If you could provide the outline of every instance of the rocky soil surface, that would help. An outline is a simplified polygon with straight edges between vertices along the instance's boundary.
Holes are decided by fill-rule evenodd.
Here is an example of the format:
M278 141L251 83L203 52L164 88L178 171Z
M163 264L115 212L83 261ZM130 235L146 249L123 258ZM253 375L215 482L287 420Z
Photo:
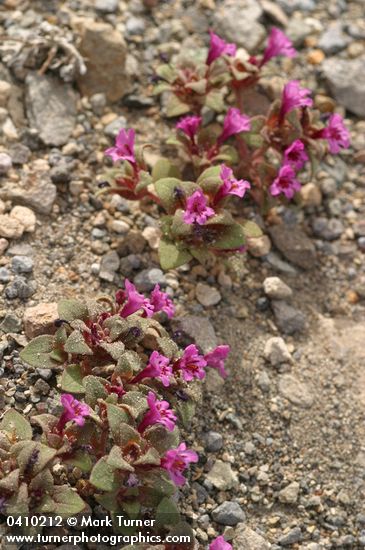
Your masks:
M365 547L365 215L365 63L364 1L257 0L129 0L3 0L0 5L0 358L0 409L12 406L28 415L59 410L57 384L51 371L26 367L18 356L27 339L50 328L56 315L55 303L59 298L113 293L128 277L144 292L158 283L172 295L178 307L173 328L208 351L216 342L230 343L229 378L223 382L211 372L206 380L204 401L188 438L201 457L181 495L181 504L202 549L221 532L237 550L295 549L300 550L355 549ZM102 154L121 127L135 127L139 141L153 144L146 156L152 164L166 148L165 141L173 124L160 117L165 105L151 95L155 66L181 50L206 46L208 27L251 51L259 50L271 24L283 27L301 53L296 60L279 60L262 87L248 103L247 111L261 110L280 89L285 78L298 78L314 90L315 105L325 114L339 102L352 136L352 147L340 156L324 159L314 180L303 186L300 206L280 207L253 255L245 255L234 271L218 263L209 270L195 264L165 273L159 269L156 250L159 237L158 216L155 204L138 205L118 197L96 198L95 193L109 162Z

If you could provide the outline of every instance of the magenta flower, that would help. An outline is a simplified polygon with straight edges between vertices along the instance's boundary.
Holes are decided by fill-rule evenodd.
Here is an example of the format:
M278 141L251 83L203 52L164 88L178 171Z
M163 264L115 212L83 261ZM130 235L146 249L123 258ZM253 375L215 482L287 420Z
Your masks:
M331 115L329 119L328 126L319 132L316 137L321 137L328 140L329 149L332 154L337 154L341 148L348 148L350 145L350 134L344 124L343 119L339 114L336 113Z
M180 486L184 485L186 480L182 474L183 471L188 467L189 463L194 463L198 462L198 456L196 452L186 449L186 445L183 441L177 448L167 451L164 456L161 460L161 467L167 470L171 478L176 485Z
M230 346L226 345L219 345L212 351L204 355L204 358L207 364L207 366L212 367L217 369L219 373L223 378L227 377L227 373L224 367L224 362L227 356L230 351Z
M185 348L183 355L178 361L176 365L177 368L182 371L182 376L185 381L190 381L196 378L203 379L205 376L205 369L207 362L203 356L199 354L197 347L193 343Z
M282 104L280 114L281 119L288 113L292 111L293 109L301 107L308 107L312 106L313 102L311 98L307 97L311 92L308 88L300 88L300 84L299 81L294 80L287 83L284 88L282 96Z
M135 286L127 279L125 279L125 292L119 290L116 297L118 303L127 300L121 311L119 313L120 316L124 318L132 314L141 309L143 309L147 317L151 317L154 313L154 309L147 298L142 294L137 291Z
M129 162L134 165L136 161L135 158L134 149L135 133L134 129L127 130L121 129L116 138L115 142L115 146L110 148L105 151L105 155L110 156L115 163L120 160L124 160Z
M211 31L209 31L210 35L210 45L208 54L206 62L209 65L214 61L221 56L225 54L226 55L233 56L236 54L237 48L235 44L226 42L221 38L217 35Z
M207 219L215 215L215 211L211 208L207 206L207 200L205 196L201 190L196 190L191 196L187 198L186 205L186 209L184 213L183 218L184 222L188 224L192 224L196 223L200 225L204 225L206 223Z
M132 380L133 384L145 378L156 378L160 380L165 387L169 387L171 379L173 376L173 370L169 359L158 352L157 351L153 351L150 357L148 365Z
M157 400L156 396L151 390L147 397L147 402L149 407L149 411L145 415L141 423L138 428L138 432L142 433L148 426L156 424L160 424L170 431L173 431L174 429L177 418L172 409L169 409L170 405L167 401L161 400L162 401Z
M309 158L305 150L305 146L301 140L297 139L285 150L284 155L284 163L292 166L296 170L300 170L309 159Z
M176 128L181 130L193 141L202 121L202 117L194 116L186 116L179 121L176 125Z
M272 58L280 55L285 56L290 58L296 56L297 53L293 46L291 41L281 30L277 28L273 28L270 33L267 46L265 50L263 58L259 66L261 66L268 62Z
M278 175L271 185L270 188L271 195L276 196L282 193L289 199L293 198L295 192L299 191L301 187L300 182L296 178L295 172L291 166L285 163L280 169Z
M59 430L63 430L64 427L67 422L74 421L77 425L82 426L85 424L85 417L89 416L91 410L90 410L89 406L76 400L71 394L62 394L61 397L61 402L64 410L60 418L57 426Z
M235 195L241 198L245 195L246 191L251 187L249 182L245 180L238 180L233 177L233 170L222 163L220 173L220 177L223 183L219 189L215 198L215 201L218 202L223 198L228 195Z
M223 130L221 134L217 140L218 144L222 144L225 141L231 136L237 134L241 132L249 131L251 126L250 120L248 116L242 114L240 110L237 108L230 107L228 110L224 120L223 126Z
M223 536L220 536L215 539L212 542L209 547L209 550L232 550L233 547L230 543L226 542Z
M169 297L167 293L160 291L160 285L156 284L150 296L149 302L153 309L154 313L156 313L160 311L164 311L170 319L174 315L175 311L175 307L172 301Z

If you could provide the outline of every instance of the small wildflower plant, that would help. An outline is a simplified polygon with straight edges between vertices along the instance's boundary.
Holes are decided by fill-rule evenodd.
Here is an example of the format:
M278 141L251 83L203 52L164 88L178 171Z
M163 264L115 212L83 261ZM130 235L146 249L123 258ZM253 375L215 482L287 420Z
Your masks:
M165 112L168 118L182 117L176 122L174 134L166 141L179 151L179 167L166 159L161 159L150 171L143 159L143 147L134 147L134 131L122 129L114 146L105 152L117 165L108 175L109 188L105 191L118 193L126 198L140 200L147 196L158 204L161 217L162 238L160 248L160 262L164 269L176 267L194 258L204 263L210 255L234 254L245 251L250 238L261 236L261 229L251 221L233 219L233 206L240 199L252 199L266 215L277 201L292 201L301 188L301 171L310 165L313 174L319 159L326 153L336 154L350 145L349 134L339 113L327 116L314 109L310 90L301 86L299 81L291 80L283 88L281 97L273 102L265 115L249 116L245 112L245 94L259 83L261 78L268 74L268 66L274 57L295 57L297 53L288 37L280 29L272 28L263 55L253 56L229 43L210 30L210 48L175 56L172 61L157 68L157 83L154 90L155 95L164 94L166 98ZM205 117L214 121L204 124ZM189 175L188 182L182 175Z
M39 436L34 434L31 424L14 410L6 411L0 425L0 457L1 463L0 500L3 514L53 513L65 516L85 512L88 502L98 502L114 519L117 514L134 519L151 514L156 520L156 529L165 531L181 521L174 499L176 488L184 485L186 472L191 464L198 462L198 455L180 439L180 427L189 427L200 392L200 380L204 379L207 369L215 368L225 377L224 362L230 347L221 345L204 355L193 343L181 350L155 315L171 317L174 313L174 307L169 297L156 286L148 298L141 294L126 280L125 289L117 292L114 298L102 297L96 301L84 303L76 300L62 300L59 304L59 317L55 334L37 336L22 350L21 357L26 363L35 367L48 368L59 374L58 384L61 391L59 414L43 414L32 417L32 424L38 427ZM130 533L130 527L121 527L115 523L116 532Z

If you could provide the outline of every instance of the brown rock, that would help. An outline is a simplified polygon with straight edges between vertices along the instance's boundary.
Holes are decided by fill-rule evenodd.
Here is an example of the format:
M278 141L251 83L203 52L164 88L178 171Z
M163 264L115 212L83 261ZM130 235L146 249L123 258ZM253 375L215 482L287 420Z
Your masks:
M25 333L28 339L31 339L41 334L53 334L56 329L54 322L58 317L57 303L41 303L36 306L30 307L25 310L23 320Z
M243 523L242 523L237 527L234 539L235 547L246 550L268 550L271 546L263 537L254 531Z
M265 256L270 252L271 248L271 241L267 235L263 235L263 236L255 238L248 238L247 241L248 250L252 256L256 257L260 257Z
M102 91L110 101L117 101L129 91L130 84L125 71L125 67L127 48L126 44L120 32L115 29L110 25L105 23L99 23L89 20L84 23L81 32L82 37L80 45L80 53L86 58L87 73L79 77L78 84L82 94L89 96Z
M321 192L319 188L316 184L310 182L301 187L300 194L304 206L319 206L322 201L322 196Z
M316 262L316 257L315 248L311 240L299 229L294 226L288 226L284 224L271 227L269 231L273 241L278 250L292 263L304 269L310 269L314 267Z

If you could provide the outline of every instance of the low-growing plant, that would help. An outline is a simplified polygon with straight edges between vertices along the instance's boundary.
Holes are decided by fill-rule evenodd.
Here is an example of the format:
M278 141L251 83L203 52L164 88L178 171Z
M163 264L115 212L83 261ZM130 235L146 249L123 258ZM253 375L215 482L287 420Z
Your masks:
M138 292L132 283L126 280L125 289L117 292L114 300L106 296L86 303L76 300L61 300L58 307L59 317L55 322L57 329L54 335L38 335L22 350L21 357L30 366L54 369L59 376L62 410L61 415L43 414L32 417L32 423L41 428L41 435L34 434L30 423L14 410L7 410L0 425L0 493L1 513L18 515L55 513L67 516L85 511L87 503L96 501L108 511L113 520L120 514L133 519L153 515L158 530L167 529L181 521L174 498L176 487L185 484L184 472L190 464L198 461L198 455L180 441L179 426L189 427L200 392L199 381L205 377L207 368L215 368L225 377L224 362L230 347L223 345L203 355L193 343L181 350L157 318L156 314L172 317L175 308L169 297L156 286L148 298ZM115 531L129 535L134 529L115 522Z
M141 200L146 196L158 204L161 220L162 237L159 250L161 266L165 269L176 267L194 258L202 262L212 254L234 254L245 250L249 238L261 236L261 229L250 220L234 219L229 198L250 196L266 216L277 200L291 201L301 188L299 173L310 163L313 176L318 162L326 153L337 154L341 149L349 147L349 134L339 114L323 115L313 108L310 89L301 87L297 80L289 81L283 89L281 98L273 101L266 114L250 117L245 114L245 92L256 85L265 74L267 63L276 56L294 57L296 53L290 40L278 28L271 31L266 49L261 57L249 56L244 50L226 42L211 31L208 55L204 49L177 56L172 62L158 67L157 74L160 81L155 88L155 94L167 94L166 113L168 117L186 116L177 123L175 132L166 143L177 147L181 161L178 166L162 157L150 171L143 157L143 147L135 147L135 130L121 130L114 146L105 152L116 165L106 176L106 189L100 192L115 192L128 199ZM225 112L222 124L216 122L202 123L207 109L217 113Z

